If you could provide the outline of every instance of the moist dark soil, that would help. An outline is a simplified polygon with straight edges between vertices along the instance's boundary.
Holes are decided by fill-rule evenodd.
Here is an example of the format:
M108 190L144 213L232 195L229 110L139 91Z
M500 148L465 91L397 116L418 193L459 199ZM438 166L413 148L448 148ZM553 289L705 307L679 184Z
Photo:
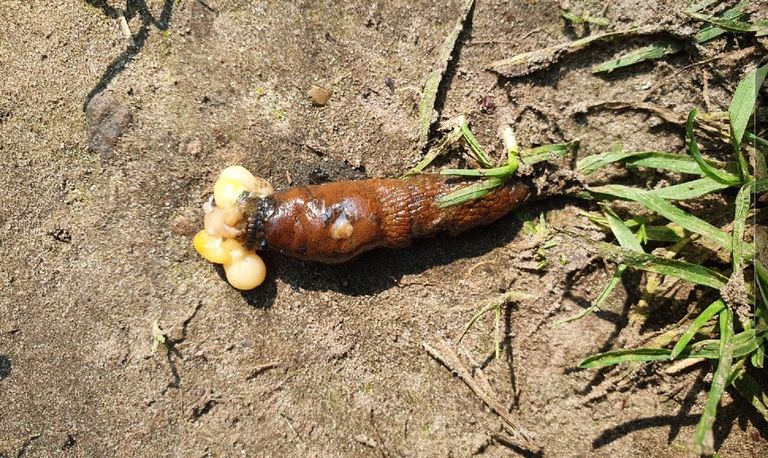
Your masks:
M268 282L252 292L241 293L227 285L220 271L195 254L190 240L202 223L202 207L221 168L240 163L279 187L346 179L398 176L420 158L418 106L422 88L462 10L464 1L288 2L229 0L70 0L51 2L0 0L0 242L0 456L507 456L522 452L504 442L500 419L466 384L428 354L423 345L445 340L482 368L498 400L547 456L694 456L693 435L709 386L706 362L670 371L667 365L642 365L604 370L580 370L577 363L592 353L647 343L698 306L695 290L651 307L651 319L635 310L642 276L631 274L600 312L564 326L556 322L590 306L615 268L568 234L603 237L579 212L597 207L573 197L554 197L531 204L489 226L452 238L425 239L404 250L376 250L346 264L327 266L267 254ZM479 1L464 26L437 101L440 121L466 114L479 141L497 156L502 152L496 129L511 122L523 147L580 139L579 149L556 165L571 170L578 158L607 151L619 143L629 150L683 151L685 129L642 110L587 109L607 101L646 102L684 115L692 108L725 111L737 81L765 55L765 41L726 35L701 48L691 45L678 54L604 75L592 75L591 66L657 39L658 34L594 45L518 77L487 71L492 61L604 31L660 24L677 37L696 30L673 1L570 2L572 9L608 18L608 28L566 24L555 1ZM768 456L768 426L745 401L727 393L717 419L716 446L723 457ZM455 343L475 311L511 290L531 296L508 307L502 317L503 353L494 360L494 314L481 318L460 344ZM655 186L680 177L625 173L616 167L593 180ZM704 60L753 47L737 59ZM530 229L541 213L547 224L543 234ZM132 34L132 45L121 24L123 16Z

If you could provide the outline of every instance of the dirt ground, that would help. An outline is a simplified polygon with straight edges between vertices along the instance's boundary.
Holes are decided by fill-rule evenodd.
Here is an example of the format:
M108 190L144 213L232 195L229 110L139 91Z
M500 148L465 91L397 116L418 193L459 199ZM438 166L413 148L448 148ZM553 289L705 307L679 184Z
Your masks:
M463 1L294 2L227 0L50 1L0 0L0 181L4 190L0 211L0 456L507 456L519 453L499 438L501 421L465 384L426 352L422 344L448 340L452 348L472 313L507 290L533 294L504 314L511 352L493 361L493 317L481 320L460 345L483 369L499 399L548 456L691 456L693 435L709 384L702 364L669 375L662 365L600 371L576 369L581 358L602 350L638 345L683 317L696 301L671 302L655 308L646 326L625 328L636 298L619 291L601 312L566 326L555 322L586 307L612 273L612 268L566 237L546 252L547 267L536 269L539 239L523 229L522 220L545 213L549 231L597 233L578 212L592 206L572 197L536 202L488 227L457 237L424 240L405 250L377 250L344 265L324 266L267 254L268 283L247 295L230 288L217 270L194 253L190 238L201 225L201 208L220 169L241 163L278 187L350 178L397 176L418 159L418 104L422 87L462 9ZM723 111L743 70L758 62L766 42L721 38L707 46L605 76L592 75L589 67L654 37L596 45L530 75L511 79L485 71L491 61L584 36L582 26L566 26L554 1L479 0L462 34L439 104L441 120L465 113L481 143L498 154L497 127L512 120L522 146L581 139L578 157L603 152L619 142L631 150L680 151L684 142L684 130L640 111L585 110L588 105L611 100L644 100L684 115L692 106ZM768 425L742 400L726 395L715 434L723 457L768 456ZM646 24L667 24L676 35L688 32L676 2L623 0L615 2L570 2L609 19L615 29ZM747 46L758 46L736 63L726 60L682 70L689 64ZM306 95L313 84L333 89L326 106L314 106ZM667 178L642 179L617 172L601 179L654 185ZM115 8L123 8L136 46L129 47ZM168 333L168 343L153 350L153 322ZM559 165L572 168L575 155ZM626 291L640 280L631 275Z

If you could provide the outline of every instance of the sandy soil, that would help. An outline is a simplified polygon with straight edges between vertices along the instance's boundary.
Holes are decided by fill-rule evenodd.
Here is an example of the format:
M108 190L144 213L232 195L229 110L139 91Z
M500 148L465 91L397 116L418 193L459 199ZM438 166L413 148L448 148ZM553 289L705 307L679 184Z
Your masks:
M594 231L578 211L591 205L569 197L535 203L495 224L457 238L425 240L406 250L373 252L345 265L322 266L271 255L267 285L245 295L229 287L217 270L194 254L190 238L201 224L201 207L220 169L236 162L271 180L276 187L349 178L396 176L417 160L418 106L421 88L462 8L460 1L300 2L217 0L48 1L0 0L0 179L5 193L0 205L0 456L507 456L518 452L496 439L501 421L477 396L425 351L422 343L456 339L476 309L510 289L534 295L505 313L508 350L500 360L493 360L493 318L482 319L461 345L483 368L499 399L548 456L690 456L694 430L708 386L702 364L671 375L660 365L605 371L576 370L580 359L597 351L639 344L682 317L696 301L665 303L645 326L625 328L636 298L618 292L601 313L563 327L554 323L589 305L613 270L582 246L563 238L545 253L549 265L536 270L538 238L522 229L522 220L545 213L550 231ZM593 47L523 78L507 79L484 70L492 60L583 36L583 29L565 26L555 1L478 1L451 67L439 106L442 119L466 113L481 143L500 149L494 133L502 121L513 120L523 147L581 138L578 156L600 153L620 141L627 149L681 150L684 132L644 112L584 111L584 106L609 100L647 100L683 114L693 106L724 110L743 69L757 62L766 44L723 38L708 46L600 78L589 67L650 37ZM723 456L746 457L768 455L768 426L742 401L727 395L718 422L717 445ZM679 34L686 30L671 1L570 2L608 18L614 28L662 23ZM736 64L725 60L675 73L690 63L747 46L759 47ZM306 93L314 83L334 91L326 106L313 106ZM123 7L136 44L129 48L115 10ZM153 350L153 322L168 332L168 343ZM656 184L667 177L641 178L619 174L600 178ZM625 285L630 292L640 277Z

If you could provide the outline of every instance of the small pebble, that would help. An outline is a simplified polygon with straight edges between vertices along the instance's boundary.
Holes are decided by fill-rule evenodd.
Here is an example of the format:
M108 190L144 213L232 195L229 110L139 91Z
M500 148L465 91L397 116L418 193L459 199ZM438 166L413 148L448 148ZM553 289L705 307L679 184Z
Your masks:
M197 231L195 225L186 217L182 215L178 215L172 220L170 224L170 228L171 232L177 235L188 236L194 235Z
M321 86L313 85L308 92L308 96L311 100L312 104L316 106L325 106L334 92Z
M388 76L384 78L385 85L389 88L389 90L393 92L395 89L395 80L392 78Z
M184 152L190 156L199 157L202 151L202 142L198 139L194 139L185 145Z

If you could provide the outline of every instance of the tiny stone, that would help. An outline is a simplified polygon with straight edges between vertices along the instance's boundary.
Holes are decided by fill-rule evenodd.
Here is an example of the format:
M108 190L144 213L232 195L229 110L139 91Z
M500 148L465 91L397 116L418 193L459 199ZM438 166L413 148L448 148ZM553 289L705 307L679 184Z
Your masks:
M375 448L377 447L377 443L366 435L362 433L355 436L354 440L366 446L371 448Z
M311 100L313 105L318 106L322 106L326 105L333 93L331 90L315 85L313 85L307 94Z
M170 229L173 233L177 235L190 236L196 233L196 228L188 218L182 215L178 215L171 221L170 225Z
M199 157L202 151L202 142L198 139L193 139L186 145L185 149L185 153L195 157Z
M385 85L389 88L390 91L394 91L395 89L395 80L392 78L388 76L384 78Z
M48 233L56 241L64 243L71 243L72 237L70 231L64 228L58 228Z

